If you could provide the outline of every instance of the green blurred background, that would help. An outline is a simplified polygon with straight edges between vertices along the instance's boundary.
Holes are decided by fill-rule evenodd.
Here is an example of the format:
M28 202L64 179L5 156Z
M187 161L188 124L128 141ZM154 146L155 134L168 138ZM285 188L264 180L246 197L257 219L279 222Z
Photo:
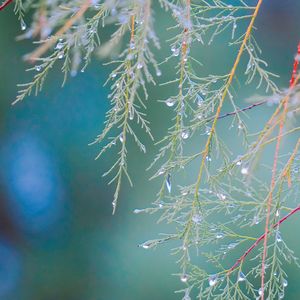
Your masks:
M29 81L29 74L23 71L28 67L22 60L22 56L32 49L30 42L16 42L15 37L20 34L20 26L12 11L12 7L8 7L5 11L0 13L0 213L0 299L40 300L61 299L84 300L95 299L122 300L181 299L173 291L181 287L178 278L170 275L178 271L174 257L169 255L168 246L163 246L153 251L146 251L136 247L139 243L157 236L164 226L155 224L155 216L132 215L133 208L149 206L155 198L158 182L149 182L147 178L152 174L144 171L157 151L145 137L149 150L145 158L135 147L130 147L129 166L135 187L131 190L127 184L123 185L119 206L115 216L111 216L111 203L114 190L101 175L112 162L112 155L107 155L100 161L94 161L99 146L87 146L102 129L106 110L110 107L107 100L108 88L102 88L110 70L95 59L86 71L69 80L64 88L60 88L62 77L58 69L53 70L46 83L43 92L36 97L30 96L23 102L12 107L11 103L17 92L16 83ZM256 24L258 29L256 36L272 71L281 75L278 86L287 87L293 60L300 34L299 1L289 0L265 1ZM228 49L223 38L218 38L213 46L203 46L193 54L209 68L204 72L223 73L229 69L235 54L234 49ZM169 109L154 100L166 98L173 93L172 88L150 86L149 115L154 136L158 139L164 135L172 117ZM288 266L289 284L286 299L295 300L300 299L299 270L293 266ZM300 223L295 217L292 224L286 224L282 230L290 245L300 256L300 243L294 230ZM172 34L163 29L172 24L157 6L156 14L156 27L163 42ZM248 120L248 125L258 128L270 112L270 108L261 108L255 111L255 118ZM239 147L235 134L228 134L229 122L217 130L231 146ZM243 106L244 99L256 93L249 87L239 89L238 105ZM164 78L172 78L174 71L174 62L162 67ZM170 54L170 47L162 42L162 48L157 54L160 61ZM296 137L285 140L285 148L293 145ZM196 141L190 145L190 151L200 146ZM105 40L109 33L104 28L102 34ZM231 110L230 106L225 106L224 111Z

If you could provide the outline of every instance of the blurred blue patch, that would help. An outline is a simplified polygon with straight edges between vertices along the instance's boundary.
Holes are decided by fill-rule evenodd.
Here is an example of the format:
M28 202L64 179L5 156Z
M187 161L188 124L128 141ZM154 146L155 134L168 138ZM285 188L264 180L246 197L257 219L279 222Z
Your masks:
M0 239L0 295L1 299L15 289L19 282L20 277L21 273L21 263L20 258L18 254L12 246Z
M53 227L62 217L64 213L64 203L62 185L58 170L58 167L48 147L44 145L40 138L29 135L18 134L13 140L9 140L1 149L1 168L0 172L5 189L8 197L7 201L11 216L15 223L25 232L35 234L43 233Z

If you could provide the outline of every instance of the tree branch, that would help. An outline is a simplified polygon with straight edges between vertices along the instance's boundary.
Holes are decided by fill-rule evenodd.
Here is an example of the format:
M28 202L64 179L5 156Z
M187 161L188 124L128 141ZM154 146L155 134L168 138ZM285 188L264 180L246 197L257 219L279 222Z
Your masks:
M267 203L267 212L265 225L265 229L264 244L262 260L261 277L261 289L262 291L261 300L264 300L264 289L265 267L265 262L267 255L267 238L268 238L267 234L269 230L270 215L271 211L271 207L273 199L273 192L276 182L276 178L277 168L279 153L281 142L281 138L286 118L288 108L289 98L285 99L287 100L283 100L283 111L280 117L279 130L277 138L276 146L275 151L272 172L271 185L269 197ZM292 74L290 82L290 89L294 88L296 83L295 78L297 72L299 61L298 63L298 58L296 55L294 62ZM300 42L298 45L298 54L300 50Z
M244 260L263 239L265 239L266 235L270 233L272 231L270 230L267 231L267 232L263 234L253 243L251 247L247 249L247 250L235 263L232 267L228 270L227 275L231 275L229 274L238 267L243 260L244 262ZM274 229L276 228L297 212L300 211L300 205L295 208L288 214L285 216L272 226L272 229Z

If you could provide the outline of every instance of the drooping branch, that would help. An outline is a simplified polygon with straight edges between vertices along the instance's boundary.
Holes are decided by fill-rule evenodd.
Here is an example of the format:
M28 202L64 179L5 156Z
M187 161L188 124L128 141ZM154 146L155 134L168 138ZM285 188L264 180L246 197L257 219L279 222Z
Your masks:
M275 151L272 172L271 185L270 189L271 191L267 203L267 212L265 226L264 244L262 260L261 277L261 292L262 290L261 300L264 300L264 289L265 267L265 262L267 255L267 238L268 238L267 234L269 230L269 226L271 210L271 207L273 199L273 192L276 182L276 177L278 160L280 147L282 138L281 138L286 118L288 108L289 98L286 98L283 102L283 111L280 117L279 130L277 138L276 146ZM292 74L290 82L290 89L294 88L295 84L295 77L297 72L299 61L296 55L294 62ZM300 42L298 45L298 52L300 52Z
M198 203L199 195L199 189L202 177L203 170L205 166L206 158L209 152L210 147L212 140L221 111L222 107L227 95L228 95L229 89L233 80L238 66L247 43L250 36L257 16L263 1L264 0L258 0L257 4L249 24L240 47L236 58L232 68L227 82L216 112L210 132L209 136L206 143L202 158L195 186L195 198Z

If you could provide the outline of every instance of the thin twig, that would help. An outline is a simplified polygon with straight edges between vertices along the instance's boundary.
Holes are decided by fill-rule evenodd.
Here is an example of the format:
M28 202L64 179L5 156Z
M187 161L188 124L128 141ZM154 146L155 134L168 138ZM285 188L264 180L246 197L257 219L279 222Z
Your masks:
M241 112L242 112L253 109L254 108L262 105L267 103L267 100L263 100L258 102L257 102L243 108L227 113L224 114L218 117L219 120L225 118L229 116L233 116ZM214 120L214 116L207 121L208 122L210 122Z
M7 0L3 2L0 6L0 12L2 10L14 0Z

